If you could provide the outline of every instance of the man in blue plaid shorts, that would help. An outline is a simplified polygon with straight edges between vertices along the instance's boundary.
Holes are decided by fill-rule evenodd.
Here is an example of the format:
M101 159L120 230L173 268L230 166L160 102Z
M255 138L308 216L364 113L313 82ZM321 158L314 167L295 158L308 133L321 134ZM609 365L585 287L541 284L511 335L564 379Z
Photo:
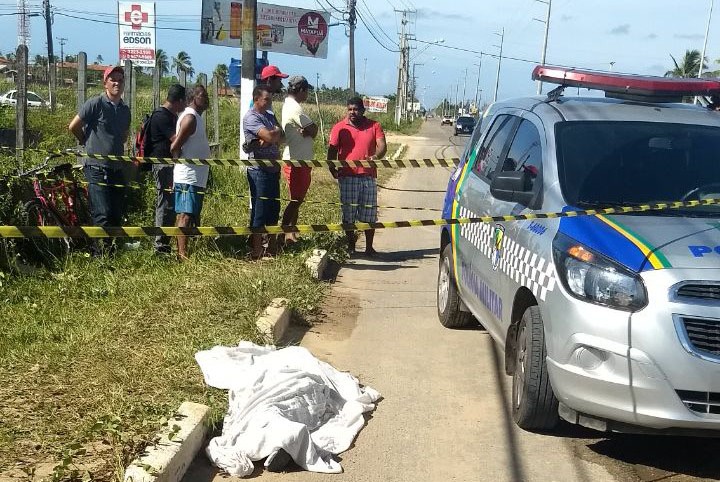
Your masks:
M379 123L364 116L365 110L361 97L353 97L347 101L347 117L339 122L332 128L329 141L328 160L373 160L380 159L385 155L387 148L384 133ZM366 167L343 167L339 170L331 166L330 170L334 178L338 179L342 206L342 223L368 222L377 222L377 169ZM373 245L375 229L365 230L366 248L365 253L370 256L376 254ZM349 252L354 253L357 239L356 231L346 231Z

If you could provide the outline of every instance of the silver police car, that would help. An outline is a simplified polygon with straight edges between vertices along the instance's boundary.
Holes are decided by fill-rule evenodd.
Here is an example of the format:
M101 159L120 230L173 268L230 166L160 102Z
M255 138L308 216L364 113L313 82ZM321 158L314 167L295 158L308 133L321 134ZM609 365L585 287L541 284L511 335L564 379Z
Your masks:
M512 413L517 425L528 430L550 430L562 419L599 430L720 436L720 206L710 204L697 207L575 217L540 216L531 220L456 225L442 228L437 298L439 319L445 327L460 327L479 321L505 352L505 372L512 377ZM460 218L558 212L720 198L720 113L679 101L690 96L720 94L719 81L641 77L538 67L532 77L561 85L546 97L523 98L492 105L469 141L460 164L450 179L442 217ZM565 97L561 90L569 85L605 91L605 97Z

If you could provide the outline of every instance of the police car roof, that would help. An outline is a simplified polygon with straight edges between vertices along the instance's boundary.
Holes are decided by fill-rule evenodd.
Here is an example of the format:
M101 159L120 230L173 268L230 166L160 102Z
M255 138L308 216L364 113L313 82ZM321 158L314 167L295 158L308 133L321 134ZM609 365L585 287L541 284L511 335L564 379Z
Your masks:
M558 121L566 120L571 121L634 121L680 123L691 123L703 125L720 126L720 112L716 112L700 106L680 103L648 102L633 101L599 97L585 97L563 96L554 101L549 101L543 96L519 98L498 102L492 106L493 111L500 110L504 108L513 108L532 111L544 118L559 116Z

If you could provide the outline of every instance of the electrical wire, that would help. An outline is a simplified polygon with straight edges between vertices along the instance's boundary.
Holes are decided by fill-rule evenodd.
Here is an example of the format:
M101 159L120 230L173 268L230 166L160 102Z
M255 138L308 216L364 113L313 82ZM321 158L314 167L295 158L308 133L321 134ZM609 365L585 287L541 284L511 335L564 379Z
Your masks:
M369 27L360 11L358 9L357 15L370 34L381 47L388 51L392 53L398 53L399 49L395 50L387 47L386 45L382 43ZM394 43L393 45L397 47Z
M378 21L369 8L365 0L360 0L365 9L367 13L379 30L393 45L397 46L397 40L391 37L386 32L379 23Z

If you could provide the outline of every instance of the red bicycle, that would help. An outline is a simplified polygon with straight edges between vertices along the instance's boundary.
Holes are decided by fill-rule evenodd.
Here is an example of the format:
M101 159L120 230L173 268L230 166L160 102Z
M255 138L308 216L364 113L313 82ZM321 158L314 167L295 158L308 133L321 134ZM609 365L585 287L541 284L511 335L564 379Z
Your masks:
M45 158L43 163L27 171L18 173L20 179L32 177L33 198L23 204L20 214L20 222L25 225L32 226L77 226L90 224L90 215L87 189L75 177L75 170L71 163L62 163L48 169L48 165L52 159L60 157L63 153L54 153ZM35 237L27 240L39 261L48 266L55 265L57 261L67 255L73 245L79 244L76 239L66 238L52 239L40 237ZM68 150L64 152L75 152Z

